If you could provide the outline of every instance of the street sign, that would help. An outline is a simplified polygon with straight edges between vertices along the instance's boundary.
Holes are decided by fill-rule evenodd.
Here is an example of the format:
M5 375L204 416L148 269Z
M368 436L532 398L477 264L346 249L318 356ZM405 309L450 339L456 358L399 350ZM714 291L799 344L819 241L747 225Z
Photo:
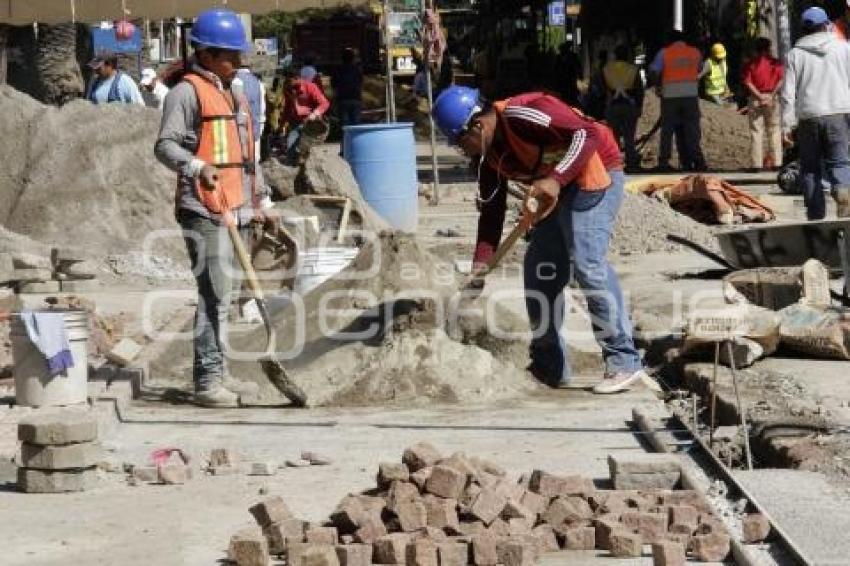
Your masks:
M549 3L548 8L548 15L549 25L554 26L561 26L565 25L566 19L565 4L564 0L556 0Z

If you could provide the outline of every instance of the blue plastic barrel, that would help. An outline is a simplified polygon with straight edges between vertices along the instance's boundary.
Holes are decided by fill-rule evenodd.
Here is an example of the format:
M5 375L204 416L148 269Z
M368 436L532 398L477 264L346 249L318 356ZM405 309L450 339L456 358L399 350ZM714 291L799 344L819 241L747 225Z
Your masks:
M415 145L412 123L384 123L349 126L344 127L343 153L351 168L365 201L394 228L407 232L416 233L418 221L418 192Z

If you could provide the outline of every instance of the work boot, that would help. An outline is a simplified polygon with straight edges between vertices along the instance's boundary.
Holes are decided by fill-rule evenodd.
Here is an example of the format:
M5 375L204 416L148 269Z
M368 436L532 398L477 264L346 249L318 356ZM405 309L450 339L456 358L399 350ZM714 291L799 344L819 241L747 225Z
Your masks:
M837 205L837 218L845 218L850 217L850 185L838 185L833 188L832 193Z
M197 405L207 408L233 408L239 406L239 396L235 393L220 385L210 389L196 392L194 396L194 400Z
M593 392L599 394L610 394L628 391L634 385L641 382L651 390L657 393L661 392L660 386L642 369L630 373L625 371L613 373L607 373L602 380L594 386Z
M221 386L225 389L240 395L256 394L259 390L259 385L252 381L244 381L238 380L228 375L222 379Z

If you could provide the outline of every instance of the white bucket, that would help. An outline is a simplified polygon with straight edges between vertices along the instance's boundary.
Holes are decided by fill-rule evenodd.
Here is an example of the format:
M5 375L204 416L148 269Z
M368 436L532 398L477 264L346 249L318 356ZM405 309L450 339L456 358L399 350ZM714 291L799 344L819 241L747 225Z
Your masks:
M43 355L30 340L25 327L20 317L12 317L11 332L16 398L17 405L36 407L69 405L87 402L88 354L87 356L88 318L86 312L77 310L63 310L65 325L75 366L53 377L49 376L46 360Z
M347 267L359 252L359 248L335 247L312 248L299 255L299 263L293 291L302 295L306 294Z

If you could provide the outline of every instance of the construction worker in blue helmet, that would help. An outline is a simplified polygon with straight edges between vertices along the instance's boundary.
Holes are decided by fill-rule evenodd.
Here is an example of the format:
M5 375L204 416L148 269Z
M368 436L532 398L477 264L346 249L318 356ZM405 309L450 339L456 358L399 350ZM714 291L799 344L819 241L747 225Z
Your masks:
M606 256L613 225L624 196L625 179L621 154L613 133L606 125L589 118L556 97L540 92L523 93L491 104L481 99L477 90L453 85L444 90L434 103L433 118L446 137L476 164L479 172L478 203L480 214L473 263L476 273L493 259L500 244L506 211L507 180L519 181L528 186L522 213L534 223L523 264L526 305L533 336L530 347L531 373L539 382L554 388L568 386L571 375L562 328L565 314L565 289L572 277L585 295L596 339L604 357L605 373L593 389L598 394L618 393L641 383L658 392L658 385L644 370L632 336L632 329L617 277Z
M241 19L232 11L218 8L205 11L198 15L188 36L194 51L182 80L171 89L164 102L162 122L155 148L157 159L177 173L176 218L182 229L198 290L198 304L195 319L193 377L196 404L208 407L237 407L240 384L228 375L225 359L227 316L232 296L240 288L241 278L222 213L228 211L234 216L242 238L248 240L252 221L263 221L269 229L274 229L274 219L266 213L272 206L269 192L255 163L254 154L255 148L250 106L235 77L241 65L241 55L249 46Z

